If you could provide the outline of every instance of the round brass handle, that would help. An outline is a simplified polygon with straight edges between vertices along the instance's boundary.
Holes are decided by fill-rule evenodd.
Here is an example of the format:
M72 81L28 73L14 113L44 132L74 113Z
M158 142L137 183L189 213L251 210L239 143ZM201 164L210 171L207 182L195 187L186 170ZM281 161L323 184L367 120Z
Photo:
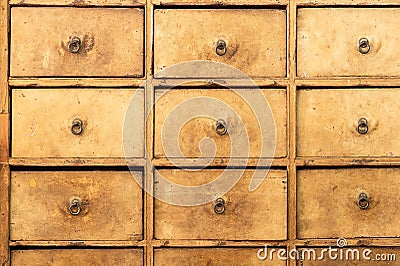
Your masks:
M226 210L225 201L223 198L220 198L216 199L214 206L214 212L217 214L223 214L225 211Z
M78 37L73 37L69 43L68 46L68 51L71 53L78 53L80 51L81 45L81 39Z
M220 119L218 119L216 123L216 133L221 136L226 134L227 133L227 129L226 122L224 120Z
M358 49L361 54L366 54L370 51L370 47L369 40L366 38L363 38L359 39L359 45Z
M78 199L73 199L73 201L72 199L68 208L69 211L71 215L75 215L73 216L79 215L79 214L81 211L81 201Z
M226 54L227 49L225 41L221 40L218 40L216 45L216 49L215 50L217 55L222 56Z
M82 134L83 130L83 123L81 119L77 118L75 119L74 119L72 123L71 130L72 134L77 135L78 135Z
M363 135L367 133L369 129L368 126L368 122L366 118L360 118L358 122L357 131L358 133Z
M367 194L363 192L361 192L358 197L357 204L357 205L360 209L364 210L368 208L370 204L369 198Z

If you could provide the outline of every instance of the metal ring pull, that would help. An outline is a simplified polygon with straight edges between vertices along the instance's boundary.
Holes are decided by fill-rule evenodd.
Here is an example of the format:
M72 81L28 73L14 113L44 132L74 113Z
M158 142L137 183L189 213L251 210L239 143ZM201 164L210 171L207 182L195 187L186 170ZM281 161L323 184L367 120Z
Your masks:
M220 198L216 199L214 206L214 212L217 214L223 214L225 211L226 210L225 201L223 198Z
M217 119L216 126L216 133L221 136L226 134L227 133L227 129L226 122L224 120L220 119L218 121Z
M71 53L77 53L79 52L81 47L81 43L82 43L80 38L78 37L73 37L69 43L68 46L68 51Z
M357 132L362 135L367 133L369 129L368 126L368 122L366 118L363 118L359 119L357 128Z
M367 194L363 192L361 192L358 197L357 204L357 205L359 208L364 210L368 208L370 204L369 198Z
M225 41L221 40L218 40L216 45L216 49L215 50L217 55L222 56L226 54L227 49Z
M81 119L77 118L75 119L74 119L72 123L71 130L72 134L77 135L78 135L82 134L83 130L83 123Z
M363 38L359 39L359 45L358 49L361 54L366 54L370 51L370 47L369 40L366 38Z
M72 199L68 208L69 211L71 215L75 215L73 216L79 215L79 214L81 211L81 201L78 199L73 199L73 201Z

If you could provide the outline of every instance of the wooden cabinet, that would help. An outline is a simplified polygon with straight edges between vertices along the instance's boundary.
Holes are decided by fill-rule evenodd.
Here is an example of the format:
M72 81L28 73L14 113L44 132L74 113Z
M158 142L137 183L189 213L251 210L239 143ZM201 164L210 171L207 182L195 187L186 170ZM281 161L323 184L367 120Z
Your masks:
M0 0L0 265L287 265L397 265L400 244L399 197L400 138L398 132L400 89L399 0L91 0ZM316 260L300 257L301 252L320 252L331 248L344 252L371 250L371 259L350 260L325 257Z

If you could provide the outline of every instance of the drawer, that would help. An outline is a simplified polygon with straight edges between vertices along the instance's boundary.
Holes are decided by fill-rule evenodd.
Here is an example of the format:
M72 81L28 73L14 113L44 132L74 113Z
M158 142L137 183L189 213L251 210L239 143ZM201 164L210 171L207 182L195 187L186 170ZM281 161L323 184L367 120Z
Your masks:
M280 1L282 0L221 0L169 0L152 0L152 2L156 5L169 5L173 4L190 5L219 5L223 4L228 5L253 5L270 4L283 5L288 3L288 1L286 0Z
M397 45L400 39L400 35L397 30L400 25L398 18L400 14L400 9L396 8L302 8L298 10L297 35L297 75L303 78L316 77L386 76L400 76L400 47Z
M400 213L397 208L399 199L398 188L400 184L400 168L394 168L355 168L353 169L326 169L300 170L297 174L297 219L298 237L302 238L371 237L400 237Z
M89 8L47 7L13 7L11 11L10 77L28 77L32 76L45 77L63 76L68 77L142 77L144 65L144 13L142 9L136 8Z
M286 77L286 11L277 9L216 9L212 10L202 9L161 9L155 10L154 49L154 69L156 77L182 77L183 74L191 77L196 73L196 77L225 77L227 73L221 74L219 66L212 65L200 72L198 65L186 66L176 73L171 72L158 74L158 72L170 66L188 61L199 60L208 60L227 64L244 72L251 77ZM263 25L257 28L253 25Z
M277 259L277 253L274 254L273 259L260 260L257 255L259 250L264 248L259 248L254 248L177 248L155 249L154 252L154 266L178 266L182 265L199 266L207 265L208 266L231 266L254 265L286 266L286 261ZM270 248L281 249L275 247L268 247ZM260 256L265 256L262 252Z
M11 251L11 264L18 266L22 265L39 266L47 265L60 266L67 265L71 266L92 265L94 266L99 265L108 265L135 266L144 265L143 260L143 251L140 249L52 249L42 249L40 250L15 250Z
M135 180L142 180L142 172L133 172L133 177L129 171L61 171L57 172L51 171L12 171L11 176L10 231L10 239L15 241L20 240L137 240L142 239L142 189Z
M299 90L297 94L297 151L299 156L368 156L385 157L400 156L400 138L396 121L400 121L400 114L398 110L398 102L400 98L400 89L345 89L321 89Z
M114 6L141 6L146 4L146 0L136 0L132 1L128 0L22 0L24 1L18 0L9 0L9 4L13 6L20 5L35 5L58 6L67 6L80 7L87 6L85 7L91 6L89 7L96 6L109 6L114 8Z
M144 94L143 89L124 89L120 90L112 89L14 89L12 93L12 157L124 157L122 134L125 116L129 106L129 114L128 119L135 121L128 130L134 136L124 144L131 149L127 152L134 157L144 157ZM132 105L129 104L132 97Z
M196 88L190 89L156 90L154 153L155 157L166 157L170 158L177 157L197 158L201 156L205 158L224 157L236 158L285 157L287 153L286 132L286 89L265 89L261 90L240 89L240 95L233 90L221 89L206 89ZM221 121L225 124L226 134L217 130L217 121ZM272 112L268 113L268 103ZM265 99L259 99L264 95Z
M249 192L249 184L255 170L228 170L206 169L199 171L191 171L164 169L159 169L155 175L154 194L156 198L154 202L154 234L156 239L192 239L205 240L209 239L230 240L282 240L287 238L287 173L283 170L271 170L262 177L259 173L256 178L263 178L260 185L256 190ZM174 202L181 197L192 197L197 203L198 198L217 197L223 180L236 180L240 177L237 184L230 182L227 186L236 185L229 192L213 201L202 205L190 206L171 205L165 202ZM191 187L203 185L209 187L208 194L204 194L204 189L194 190L185 190L175 186L171 187L165 180L177 184ZM191 199L182 199L189 203ZM210 183L218 178L218 182Z
M344 261L339 265L356 266L381 266L398 265L397 261L400 256L400 249L397 247L362 247L352 246L341 249L333 250L338 247L332 247L332 254L330 258L329 255L328 248L313 248L315 247L300 248L298 251L300 255L304 254L304 259L298 260L297 265L300 266L338 266L338 260ZM311 254L311 258L314 258L314 254L317 259L312 260L308 259L309 252L316 252ZM342 256L343 260L340 259L341 253L343 254Z

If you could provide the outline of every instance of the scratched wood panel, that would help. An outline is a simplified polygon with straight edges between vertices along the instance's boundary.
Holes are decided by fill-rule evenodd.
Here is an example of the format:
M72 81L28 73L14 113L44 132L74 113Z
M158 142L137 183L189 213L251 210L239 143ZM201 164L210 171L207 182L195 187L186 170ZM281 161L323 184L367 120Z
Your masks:
M331 255L330 256L326 247L325 252L323 248L314 248L312 247L304 249L298 249L298 253L300 258L297 262L297 266L335 266L339 264L349 266L378 266L397 265L400 257L400 249L397 247L375 247L357 246L345 247L342 249L338 249L335 252L333 249L338 248L333 246Z
M400 41L400 35L397 30L400 25L398 18L400 14L400 8L302 8L298 10L297 27L297 75L303 78L316 77L332 77L337 76L341 77L394 76L400 76L400 46L396 44ZM359 40L365 37L369 41L370 50L366 55L359 52Z
M63 6L86 7L91 6L108 6L112 7L117 6L141 6L145 5L146 1L147 0L92 0L9 0L9 4L14 6L23 5L40 5Z
M222 5L220 4L229 5L262 5L260 4L267 5L283 5L288 4L289 0L151 0L151 2L155 5Z
M13 171L11 175L10 240L137 240L143 238L142 215L142 189L136 181L142 181L142 172L135 172L133 177L129 171ZM80 208L73 203L75 199L79 200Z
M8 266L6 264L9 260L9 251L8 247L9 237L9 187L10 181L9 174L10 176L9 166L6 164L0 163L0 261L1 265Z
M276 157L285 157L287 153L287 114L286 89L264 89L260 90L242 89L235 91L224 89L209 89L195 88L164 91L156 90L155 119L154 144L154 157L183 158L201 158L221 157L232 158L236 157L247 158ZM216 122L219 118L226 122L227 133L223 135L216 134ZM269 108L264 108L269 104ZM214 142L214 147L210 141ZM179 146L179 151L175 148Z
M128 154L133 157L144 157L144 93L142 89L125 89L121 90L111 89L63 89L14 89L12 95L12 157L19 157L119 157L124 157L123 140L124 120L126 115L129 120L135 121L130 129L125 129L134 136L125 141ZM75 119L80 119L82 123L82 133L78 135L72 134L72 126ZM129 104L132 98L132 105Z
M400 168L356 168L354 169L344 169L298 170L297 175L297 229L299 238L336 238L343 237L347 238L360 237L400 237L400 213L398 209L398 193ZM364 210L357 205L360 193L366 193L370 205Z
M260 253L261 260L258 257L259 250L264 248L255 247L253 248L175 248L155 249L154 254L154 266L178 266L182 265L195 266L231 266L254 265L278 265L282 266L286 265L286 260L278 260L277 253L275 253L271 260L270 257L263 259L264 253ZM277 250L286 248L269 247Z
M396 89L374 88L347 88L345 89L321 89L299 90L297 94L297 151L299 156L316 156L327 157L331 156L356 157L362 156L393 157L400 156L400 136L397 132L397 125L395 121L400 120L400 114L398 110L398 99L400 95L400 90ZM366 127L359 123L362 118L366 119Z
M255 170L230 170L210 169L199 171L188 171L172 169L160 169L155 173L154 192L155 197L154 204L154 235L156 239L191 239L246 240L282 240L287 238L287 172L282 170L271 170L267 173L257 174L253 181L259 181L260 185L256 190L249 192L249 186ZM214 211L216 201L194 206L184 206L174 205L164 202L178 202L180 197L191 197L195 199L205 199L206 195L214 197L220 193L219 189L228 188L235 183L233 188L220 197L225 200L225 211L219 214ZM205 185L209 187L208 193L196 192L189 193L183 188L171 188L168 182L191 187ZM240 178L237 183L229 182ZM207 184L218 179L217 183Z
M9 118L9 114L1 114L0 112L0 162L5 163L3 162L8 162L9 158Z
M139 77L143 76L144 24L144 13L142 9L136 8L95 8L91 9L79 8L56 7L34 8L16 7L11 10L11 42L10 65L10 76L15 77L40 76L98 76ZM70 52L69 45L75 36L82 42L77 52Z
M143 260L143 250L139 249L130 248L128 249L57 249L53 250L49 249L31 250L13 250L11 253L11 265L18 265L45 266L62 266L67 265L72 266L91 265L95 266L100 265L108 265L135 266L144 265Z
M286 77L286 10L273 9L157 9L154 15L154 71L157 77L179 77L183 74L189 76L213 76L224 77L236 74L228 72L224 73L215 65L200 71L196 64L189 67L180 68L178 72L157 73L172 65L187 61L200 60L208 60L227 64L242 71L251 77ZM226 52L223 56L216 53L216 45L219 40L225 41Z

